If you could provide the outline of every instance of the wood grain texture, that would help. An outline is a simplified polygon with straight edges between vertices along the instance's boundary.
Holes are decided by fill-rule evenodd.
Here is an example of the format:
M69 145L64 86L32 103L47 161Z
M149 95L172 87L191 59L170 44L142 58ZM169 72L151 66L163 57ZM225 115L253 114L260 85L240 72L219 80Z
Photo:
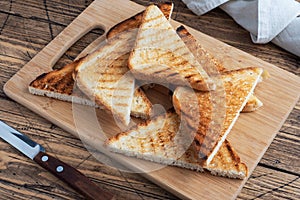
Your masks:
M33 159L33 160L45 169L66 183L76 191L81 194L86 198L90 200L109 200L113 199L114 194L107 192L109 191L103 190L88 178L76 169L60 160L45 152L39 152Z
M171 194L136 174L129 174L112 169L98 162L86 151L80 140L47 121L6 97L1 89L0 117L14 127L21 130L44 145L49 152L64 160L73 166L77 167L105 189L118 193L117 199L176 199ZM20 69L74 19L78 16L91 1L74 0L67 3L63 3L59 1L5 1L0 2L0 34L0 77L0 83L2 89L5 82ZM300 106L298 102L265 155L243 189L238 198L243 199L268 199L272 198L279 199L284 198L298 199L299 193L299 150L299 121ZM1 183L0 198L39 199L83 199L78 194L40 168L17 152L1 140L0 156ZM214 10L203 16L195 16L185 7L181 1L175 1L175 8L172 18L182 22L220 40L295 74L299 76L299 58L271 44L261 45L253 45L247 32L234 23L225 13L218 9ZM83 42L72 50L70 54L75 57L82 47L91 42L86 37ZM100 35L100 31L91 32L94 38ZM136 1L146 5L149 1Z

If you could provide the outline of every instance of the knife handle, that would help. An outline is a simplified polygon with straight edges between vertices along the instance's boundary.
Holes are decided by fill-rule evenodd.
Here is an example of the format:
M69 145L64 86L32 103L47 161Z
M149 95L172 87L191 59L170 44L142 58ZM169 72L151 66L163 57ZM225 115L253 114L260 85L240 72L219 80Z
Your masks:
M44 168L49 171L57 177L65 182L74 189L79 192L87 198L89 199L98 200L105 200L112 199L113 195L112 194L105 191L104 191L91 181L84 175L80 172L71 166L48 154L43 152L39 152L34 158L33 160L37 163Z

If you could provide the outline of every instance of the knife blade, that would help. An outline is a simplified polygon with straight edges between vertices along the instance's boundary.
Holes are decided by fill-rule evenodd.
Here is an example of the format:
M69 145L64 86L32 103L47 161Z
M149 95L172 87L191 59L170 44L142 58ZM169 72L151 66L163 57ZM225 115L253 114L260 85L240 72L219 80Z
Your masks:
M103 200L112 199L113 195L108 192L103 190L94 183L87 178L87 177L77 170L69 165L50 155L46 153L44 148L39 144L33 141L25 135L16 130L4 123L5 122L0 121L0 137L8 143L13 146L25 155L53 174L57 177L65 182L74 189L79 192L87 198L97 200Z

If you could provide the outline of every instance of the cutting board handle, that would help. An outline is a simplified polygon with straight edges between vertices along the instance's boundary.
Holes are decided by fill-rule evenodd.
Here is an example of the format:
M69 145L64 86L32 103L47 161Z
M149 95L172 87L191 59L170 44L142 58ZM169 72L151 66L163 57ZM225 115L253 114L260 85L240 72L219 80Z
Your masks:
M88 54L94 51L103 45L103 43L102 43L106 38L106 34L104 34L98 38L88 45L83 51L78 54L75 60L76 60L87 55Z
M75 20L61 33L53 40L50 43L47 47L51 48L51 52L46 48L44 49L47 53L48 51L48 56L47 60L51 62L48 62L48 67L52 68L55 64L71 46L79 40L86 34L92 30L96 28L101 28L101 26L98 26L94 24L90 24L87 22L77 22L81 19L79 17L79 20Z
M83 12L67 27L48 44L40 53L38 58L34 59L36 64L38 62L42 70L49 71L67 50L83 36L92 30L98 28L105 30L106 26L100 23L99 20L95 20L88 15L89 12ZM81 56L86 52L94 46L90 45L85 51L80 54ZM93 6L91 5L85 10L88 10ZM100 37L101 40L104 40L105 37ZM35 59L41 59L43 60L38 61ZM99 43L99 39L98 40Z

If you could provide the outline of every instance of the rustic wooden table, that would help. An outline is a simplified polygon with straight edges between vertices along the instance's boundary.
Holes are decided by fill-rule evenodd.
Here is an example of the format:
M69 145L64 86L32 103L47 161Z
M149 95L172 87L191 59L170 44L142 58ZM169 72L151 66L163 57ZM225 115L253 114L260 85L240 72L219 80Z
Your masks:
M24 1L18 0L1 0L0 5L0 89L0 119L21 131L37 141L43 141L48 152L75 167L92 179L99 186L116 194L117 199L177 199L176 197L139 175L127 173L105 166L92 157L79 140L31 111L8 98L3 91L3 85L34 56L57 35L93 1L91 0L74 0L70 1L44 0L28 0ZM242 190L237 199L300 199L300 102L298 101L292 112ZM32 161L28 159L5 142L0 139L0 199L84 199L80 195L56 178L51 175ZM300 76L300 62L299 58L272 44L260 45L255 45L251 42L249 34L220 9L216 9L202 16L196 16L179 0L174 0L174 11L172 18L266 61ZM55 66L60 67L74 59L84 47L102 34L102 30L95 30L85 36L70 49L66 53ZM149 1L139 0L134 1L144 5L149 5Z

